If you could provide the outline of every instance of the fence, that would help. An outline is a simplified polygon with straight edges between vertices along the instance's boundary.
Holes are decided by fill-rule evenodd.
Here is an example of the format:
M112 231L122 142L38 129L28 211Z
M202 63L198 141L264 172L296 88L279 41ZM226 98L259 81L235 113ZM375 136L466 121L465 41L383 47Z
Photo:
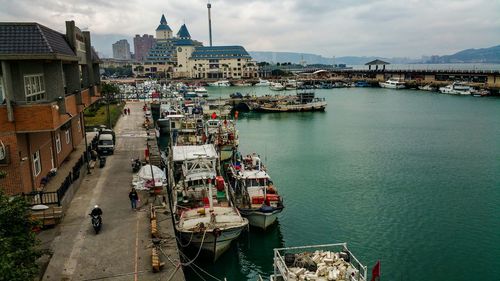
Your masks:
M70 173L66 177L60 186L56 191L52 191L48 192L44 191L35 191L26 194L22 194L26 200L31 206L40 204L47 205L54 205L61 206L62 201L66 193L71 186L73 182L77 180L80 176L80 171L83 166L88 160L88 153L91 149L91 145L89 145L84 153L80 157L73 167Z

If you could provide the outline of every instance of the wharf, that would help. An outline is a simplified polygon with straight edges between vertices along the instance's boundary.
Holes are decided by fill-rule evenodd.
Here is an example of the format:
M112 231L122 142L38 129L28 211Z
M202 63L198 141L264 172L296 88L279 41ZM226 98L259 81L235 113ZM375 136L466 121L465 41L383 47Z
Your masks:
M125 105L131 109L131 115L122 116L115 127L117 142L114 155L107 157L106 165L102 168L95 167L90 175L85 176L68 209L61 223L54 228L42 231L39 235L40 239L50 245L52 255L42 280L172 280L183 281L185 280L179 257L173 225L165 205L157 205L157 197L144 192L139 192L140 202L137 210L132 210L128 196L133 175L130 160L144 155L148 135L142 126L144 115L141 103L129 103ZM98 235L94 233L88 214L96 203L103 209L103 226ZM153 243L150 215L152 202L156 207L158 222L156 235L158 244ZM154 272L152 257L153 248L157 249L160 260L163 265L161 272Z

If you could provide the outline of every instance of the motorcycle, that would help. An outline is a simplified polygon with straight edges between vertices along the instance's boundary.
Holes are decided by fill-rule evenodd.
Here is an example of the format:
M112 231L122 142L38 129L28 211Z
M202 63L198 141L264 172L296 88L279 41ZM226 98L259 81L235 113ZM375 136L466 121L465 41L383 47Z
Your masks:
M102 220L100 215L95 215L89 214L91 217L91 222L96 234L98 234L101 228L102 224Z
M138 159L133 159L132 162L132 170L135 174L136 173L141 169L142 165L141 161Z

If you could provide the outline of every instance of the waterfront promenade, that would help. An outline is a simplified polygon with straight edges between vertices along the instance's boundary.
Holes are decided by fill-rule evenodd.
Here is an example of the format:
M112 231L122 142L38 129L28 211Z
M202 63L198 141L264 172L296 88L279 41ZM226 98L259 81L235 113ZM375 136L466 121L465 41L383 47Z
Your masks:
M131 109L131 115L122 116L115 127L117 143L114 155L108 156L106 166L102 168L95 167L90 175L86 175L79 189L76 193L61 223L53 229L42 232L41 236L53 253L42 280L184 280L182 269L177 267L179 260L170 216L162 217L160 228L165 252L169 257L162 256L162 261L166 264L161 272L153 274L151 264L151 238L148 202L152 202L147 193L140 193L141 202L139 211L131 210L128 194L132 178L130 160L143 155L147 137L145 130L141 127L143 120L143 111L140 103L130 103L125 105ZM103 209L103 228L97 236L94 232L88 214L96 203Z

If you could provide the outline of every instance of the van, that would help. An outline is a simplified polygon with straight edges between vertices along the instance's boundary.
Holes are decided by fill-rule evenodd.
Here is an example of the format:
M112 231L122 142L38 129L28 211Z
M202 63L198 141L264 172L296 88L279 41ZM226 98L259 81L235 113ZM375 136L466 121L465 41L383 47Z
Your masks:
M110 134L99 134L97 149L99 154L113 154L114 152L114 143L113 136Z

